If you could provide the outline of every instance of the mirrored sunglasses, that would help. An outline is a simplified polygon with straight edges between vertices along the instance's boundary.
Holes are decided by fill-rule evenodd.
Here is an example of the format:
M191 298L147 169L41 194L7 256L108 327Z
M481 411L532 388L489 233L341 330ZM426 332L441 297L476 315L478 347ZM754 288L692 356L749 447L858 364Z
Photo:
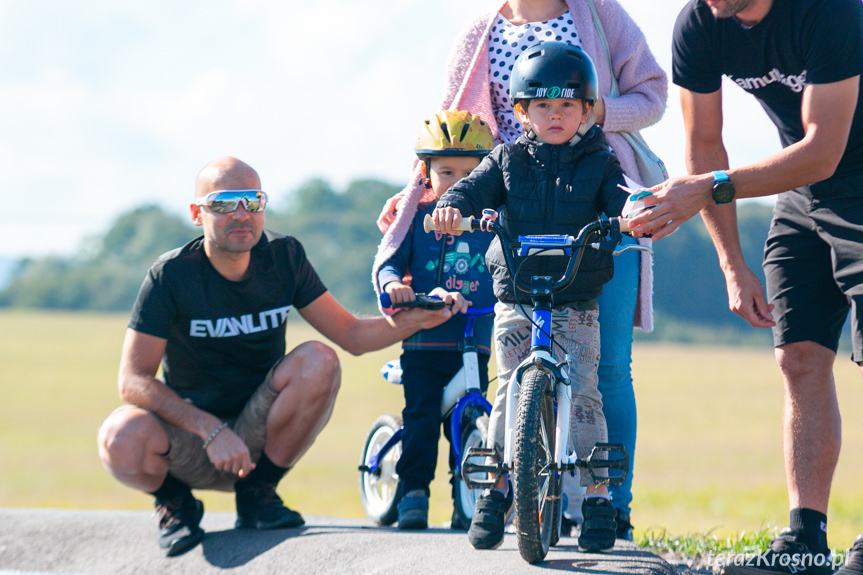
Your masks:
M250 190L219 190L212 192L201 198L195 199L195 205L200 206L205 206L214 213L230 213L235 211L242 201L244 209L248 212L259 212L265 209L268 197L266 193L260 190L248 189Z

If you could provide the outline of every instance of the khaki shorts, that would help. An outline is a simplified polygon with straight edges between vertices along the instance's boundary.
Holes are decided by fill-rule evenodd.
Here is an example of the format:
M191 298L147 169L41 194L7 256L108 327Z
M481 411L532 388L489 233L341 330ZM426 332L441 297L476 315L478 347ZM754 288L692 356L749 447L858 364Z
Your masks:
M169 473L192 488L231 491L238 477L234 474L216 470L203 447L203 440L196 435L168 423L157 417L169 437L170 447L165 457L169 460ZM244 441L250 452L251 462L256 463L261 456L266 442L266 421L271 408L278 394L273 388L272 379L280 360L271 368L264 381L249 400L237 418L228 421L230 428Z

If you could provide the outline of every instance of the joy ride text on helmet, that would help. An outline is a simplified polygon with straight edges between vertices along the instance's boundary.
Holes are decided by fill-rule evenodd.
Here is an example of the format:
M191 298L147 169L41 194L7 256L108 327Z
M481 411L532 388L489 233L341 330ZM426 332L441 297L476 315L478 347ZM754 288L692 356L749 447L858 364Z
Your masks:
M528 48L520 55L513 66L510 83L510 99L515 103L524 100L543 98L578 98L593 104L598 98L598 84L596 70L590 58L581 48L561 42L545 42Z

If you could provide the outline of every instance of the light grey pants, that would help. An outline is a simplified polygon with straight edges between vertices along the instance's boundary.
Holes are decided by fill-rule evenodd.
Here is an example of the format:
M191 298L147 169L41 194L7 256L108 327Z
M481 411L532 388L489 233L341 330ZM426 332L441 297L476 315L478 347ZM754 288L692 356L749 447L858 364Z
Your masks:
M567 306L552 309L552 333L555 343L552 356L558 361L563 361L568 353L574 360L569 372L572 385L572 402L570 436L570 448L574 447L580 459L587 458L596 442L607 442L607 428L602 409L602 398L597 388L598 380L597 373L600 349L600 335L596 302L592 300L571 307ZM498 453L503 452L506 421L506 397L510 378L515 369L529 355L531 340L531 324L515 305L499 302L495 305L495 346L497 361L498 385L489 422L487 446L495 448ZM589 476L582 476L582 485L592 484ZM525 312L530 313L530 306L524 306Z

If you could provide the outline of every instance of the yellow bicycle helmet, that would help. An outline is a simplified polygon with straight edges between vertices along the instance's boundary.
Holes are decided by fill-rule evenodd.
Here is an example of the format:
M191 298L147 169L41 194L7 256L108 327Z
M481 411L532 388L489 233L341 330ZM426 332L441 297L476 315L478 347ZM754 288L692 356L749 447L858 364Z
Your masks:
M478 116L465 111L457 110L453 111L447 110L438 113L426 119L420 129L415 142L415 150L419 159L425 161L431 156L438 155L452 155L485 156L494 148L494 140L489 125Z

